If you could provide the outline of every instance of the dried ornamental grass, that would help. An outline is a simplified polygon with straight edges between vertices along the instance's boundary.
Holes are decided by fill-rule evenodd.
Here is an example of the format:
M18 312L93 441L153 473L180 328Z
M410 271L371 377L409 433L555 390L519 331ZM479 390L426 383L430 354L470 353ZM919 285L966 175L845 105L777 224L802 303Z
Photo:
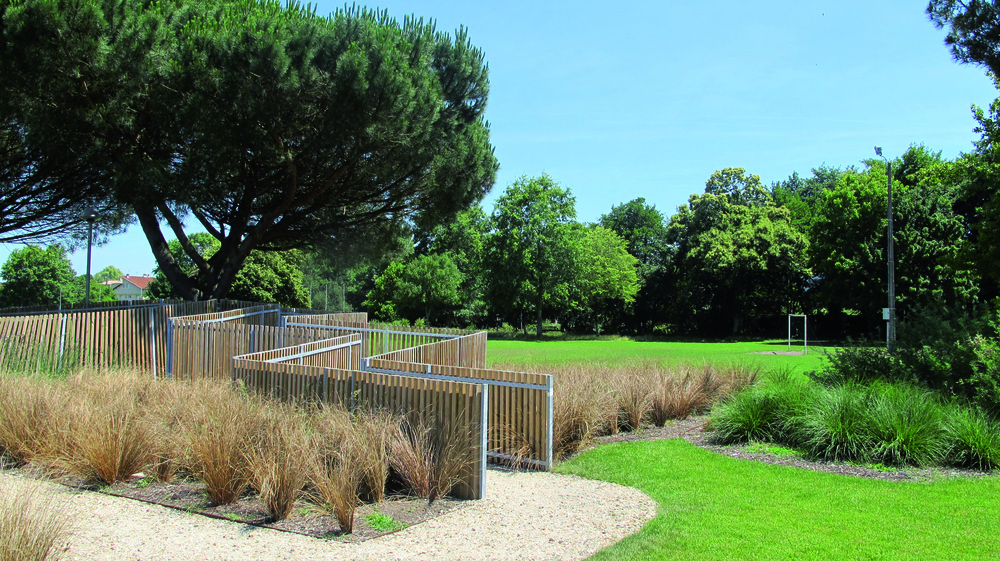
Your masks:
M150 391L155 391L155 386L128 373L116 373L117 375L89 375L73 380L68 390L74 397L67 412L71 429L67 435L61 465L88 480L108 484L124 480L153 463L157 440L146 419L145 401Z
M0 561L52 561L62 558L65 550L59 546L70 534L70 523L61 506L50 499L42 496L37 483L20 482L15 484L9 483L0 488Z
M310 441L304 430L305 425L301 412L287 406L271 405L269 413L273 415L249 455L248 464L251 485L258 491L260 498L264 503L272 520L284 520L291 512L295 502L301 495L309 476L310 465L306 453L309 449Z
M206 486L212 503L216 505L229 504L237 501L250 483L249 457L260 427L261 415L259 403L244 398L230 391L220 393L218 402L201 404L202 415L186 431L187 441L194 473Z
M53 384L40 378L0 374L0 452L13 462L20 465L30 462L38 456L50 456L53 451L58 448L57 439L61 431L60 424L64 421L60 418L63 408L62 395Z

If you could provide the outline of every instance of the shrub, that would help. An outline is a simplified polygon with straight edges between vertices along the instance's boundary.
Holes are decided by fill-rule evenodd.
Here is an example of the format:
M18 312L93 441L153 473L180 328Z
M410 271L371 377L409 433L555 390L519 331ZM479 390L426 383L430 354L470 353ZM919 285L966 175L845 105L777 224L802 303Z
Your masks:
M953 407L945 423L945 430L951 446L949 453L949 462L956 466L984 470L991 470L1000 467L1000 425L975 409Z
M869 402L867 389L857 384L842 384L835 386L822 388L815 393L815 400L809 407L798 426L802 437L795 438L810 456L821 460L832 461L864 461L871 451L872 441L868 427L868 410Z
M10 482L0 488L0 561L36 561L55 560L62 557L62 551L57 547L70 533L69 521L60 505L47 498L40 496L38 484L23 482L14 483Z
M910 384L878 384L872 387L872 404L869 424L872 438L872 460L888 465L939 465L948 451L943 424L945 416L944 408L939 398L933 393Z

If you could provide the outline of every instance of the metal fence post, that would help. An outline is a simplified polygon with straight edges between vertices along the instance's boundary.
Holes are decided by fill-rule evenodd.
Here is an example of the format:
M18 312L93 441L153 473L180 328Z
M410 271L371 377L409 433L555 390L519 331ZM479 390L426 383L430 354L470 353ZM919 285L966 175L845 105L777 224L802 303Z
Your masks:
M479 470L480 488L479 496L477 498L482 499L486 497L487 460L488 444L488 431L489 423L488 419L489 411L489 384L485 383L481 385L482 389L481 398L481 422Z
M158 378L156 357L155 324L155 307L149 307L149 327L151 359L152 371L154 379Z
M554 421L553 417L554 411L554 376L548 375L547 381L546 404L547 413L546 426L546 460L548 469L551 471L553 464L553 433Z
M61 368L63 365L65 345L66 333L67 314L63 313L61 315L60 342L59 345L59 367Z
M173 339L174 323L174 318L167 317L167 335L166 378L172 378L174 357L174 343Z

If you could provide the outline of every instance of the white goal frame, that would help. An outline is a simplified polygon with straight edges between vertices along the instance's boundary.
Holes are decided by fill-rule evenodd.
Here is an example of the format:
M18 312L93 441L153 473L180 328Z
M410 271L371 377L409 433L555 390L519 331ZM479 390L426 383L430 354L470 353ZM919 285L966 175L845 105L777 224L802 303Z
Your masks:
M792 317L799 317L803 318L803 330L804 354L808 354L807 322L807 314L788 314L788 350L791 351L792 333Z

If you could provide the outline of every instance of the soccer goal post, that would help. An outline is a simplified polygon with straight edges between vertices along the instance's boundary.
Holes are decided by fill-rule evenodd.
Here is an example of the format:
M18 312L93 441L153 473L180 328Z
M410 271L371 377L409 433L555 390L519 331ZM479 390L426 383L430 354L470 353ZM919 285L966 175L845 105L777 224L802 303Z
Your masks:
M807 315L803 314L788 314L788 350L791 351L792 337L792 326L793 318L802 318L803 320L802 326L803 329L802 336L804 344L804 354L808 353L807 324Z

